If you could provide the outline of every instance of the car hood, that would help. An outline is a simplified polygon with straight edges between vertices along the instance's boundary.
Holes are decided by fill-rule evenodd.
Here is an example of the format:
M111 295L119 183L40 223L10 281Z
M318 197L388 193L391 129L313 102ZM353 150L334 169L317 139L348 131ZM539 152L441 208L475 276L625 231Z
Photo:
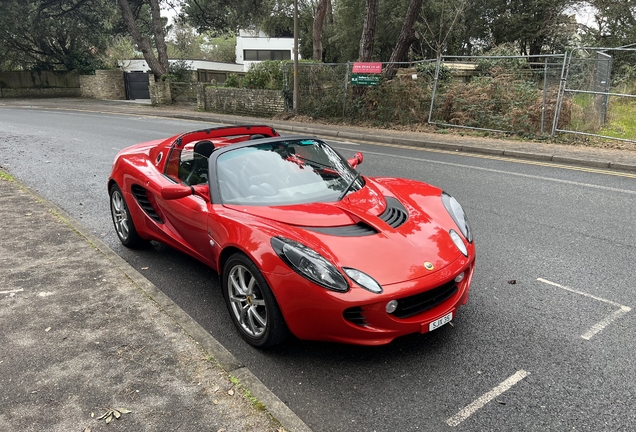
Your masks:
M269 221L268 225L279 231L281 236L291 238L312 248L340 267L351 267L367 273L382 285L392 284L430 275L443 269L462 255L452 241L448 232L450 228L457 229L440 200L441 190L423 183L399 179L366 179L366 185L362 190L351 193L341 201L330 203L317 203L278 207L226 205L226 207ZM387 215L394 207L402 207L408 216L404 222L396 224ZM432 269L423 266L427 262L433 265Z

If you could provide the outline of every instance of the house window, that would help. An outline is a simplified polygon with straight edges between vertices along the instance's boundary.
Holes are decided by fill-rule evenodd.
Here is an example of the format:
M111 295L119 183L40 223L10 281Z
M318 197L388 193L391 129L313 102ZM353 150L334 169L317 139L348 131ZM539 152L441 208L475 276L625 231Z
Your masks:
M291 60L291 52L288 50L244 50L244 61L253 61L276 60Z

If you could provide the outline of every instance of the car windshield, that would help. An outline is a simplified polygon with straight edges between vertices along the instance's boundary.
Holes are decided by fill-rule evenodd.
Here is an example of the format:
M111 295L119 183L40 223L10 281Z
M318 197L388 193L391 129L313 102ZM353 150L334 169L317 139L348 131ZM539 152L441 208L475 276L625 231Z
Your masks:
M319 140L290 140L259 144L228 151L217 158L217 176L222 202L228 204L269 206L299 204L313 202L332 202L341 199L348 193L361 189L364 185L364 180L340 155L325 143Z

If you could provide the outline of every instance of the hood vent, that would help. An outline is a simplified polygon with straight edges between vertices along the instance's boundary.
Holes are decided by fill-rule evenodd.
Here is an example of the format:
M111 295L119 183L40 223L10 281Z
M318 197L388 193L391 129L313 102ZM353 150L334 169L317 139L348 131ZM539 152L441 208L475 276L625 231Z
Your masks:
M148 197L146 189L141 186L135 184L131 186L131 191L139 205L150 218L159 223L163 223L163 222L152 205Z
M352 225L329 227L300 227L306 230L328 235L343 237L359 237L377 234L377 231L372 227L360 221L359 223Z
M396 199L392 197L385 197L386 202L387 206L384 212L378 216L382 220L395 229L404 224L408 219L408 214L406 210L402 204Z

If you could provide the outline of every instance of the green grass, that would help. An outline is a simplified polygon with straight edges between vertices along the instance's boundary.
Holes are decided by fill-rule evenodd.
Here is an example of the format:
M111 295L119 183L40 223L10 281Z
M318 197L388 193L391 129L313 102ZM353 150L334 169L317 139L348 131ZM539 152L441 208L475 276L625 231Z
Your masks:
M598 132L599 134L616 138L630 139L635 140L636 138L636 100L626 100L623 98L609 104L608 121Z
M1 180L14 181L14 178L10 175L9 174L4 172L5 171L0 170L0 178Z

